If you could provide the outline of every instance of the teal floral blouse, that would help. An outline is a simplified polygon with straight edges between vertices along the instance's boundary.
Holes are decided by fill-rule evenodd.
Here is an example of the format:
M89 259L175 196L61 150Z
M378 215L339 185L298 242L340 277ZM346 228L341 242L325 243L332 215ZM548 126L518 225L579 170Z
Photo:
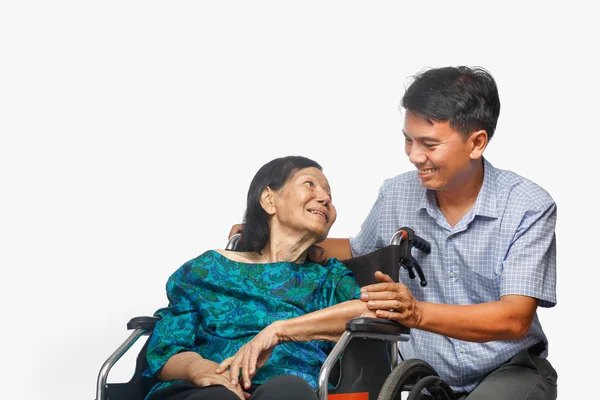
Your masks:
M169 306L158 310L155 315L161 317L154 330L147 349L147 359L149 367L145 372L146 376L154 375L172 356L182 351L195 351L205 358L219 363L232 355L264 328L275 321L293 318L349 300L359 298L360 290L352 272L336 259L330 259L322 265L310 262L299 264L284 262L253 264L232 261L219 253L211 250L186 263L169 278L166 287ZM267 363L253 377L252 384L261 384L276 376L287 374L300 376L316 389L320 367L335 343L325 341L289 342L276 347ZM152 392L180 381L159 382L153 387Z

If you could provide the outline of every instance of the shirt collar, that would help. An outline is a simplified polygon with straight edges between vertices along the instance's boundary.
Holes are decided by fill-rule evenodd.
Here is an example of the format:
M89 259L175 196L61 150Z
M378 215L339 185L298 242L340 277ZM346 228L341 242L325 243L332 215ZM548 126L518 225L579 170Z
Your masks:
M484 173L484 178L483 183L478 195L472 211L474 215L478 215L495 218L498 217L498 213L495 193L497 186L495 168L483 157ZM435 218L439 210L435 194L435 191L426 189L422 187L422 193L419 200L417 210L425 209L429 215Z

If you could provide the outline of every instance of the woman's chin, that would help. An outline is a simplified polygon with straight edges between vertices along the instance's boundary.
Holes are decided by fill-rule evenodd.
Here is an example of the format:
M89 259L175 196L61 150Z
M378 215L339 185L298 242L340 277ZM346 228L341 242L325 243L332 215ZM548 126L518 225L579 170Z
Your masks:
M327 237L329 233L330 229L330 227L329 227L321 225L317 226L312 226L306 230L308 231L310 236L312 236L313 240L313 244L317 244L325 240Z
M329 232L328 228L327 230L318 232L315 232L315 244L317 244L323 241L327 238Z

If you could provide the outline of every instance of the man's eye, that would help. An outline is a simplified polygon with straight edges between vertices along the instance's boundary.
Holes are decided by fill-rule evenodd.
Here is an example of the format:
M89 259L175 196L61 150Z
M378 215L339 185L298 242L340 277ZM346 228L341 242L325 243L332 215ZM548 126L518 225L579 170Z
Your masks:
M428 149L433 149L436 145L437 144L427 143L423 143L423 146Z
M405 137L405 143L410 144L412 144L413 141L411 141L413 140L407 137Z
M314 183L311 181L308 181L304 182L304 184L309 186L310 187L314 187Z

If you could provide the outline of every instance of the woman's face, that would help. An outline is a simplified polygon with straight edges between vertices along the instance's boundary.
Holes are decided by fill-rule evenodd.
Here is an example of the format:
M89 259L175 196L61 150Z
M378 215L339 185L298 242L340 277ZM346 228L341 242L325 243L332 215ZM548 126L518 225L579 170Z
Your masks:
M314 236L316 243L325 239L337 216L336 210L332 203L331 192L328 181L324 175L318 168L311 167L296 171L283 187L274 193L273 206L274 212L271 223L277 222L277 226L289 231L295 232L303 236L307 233Z

